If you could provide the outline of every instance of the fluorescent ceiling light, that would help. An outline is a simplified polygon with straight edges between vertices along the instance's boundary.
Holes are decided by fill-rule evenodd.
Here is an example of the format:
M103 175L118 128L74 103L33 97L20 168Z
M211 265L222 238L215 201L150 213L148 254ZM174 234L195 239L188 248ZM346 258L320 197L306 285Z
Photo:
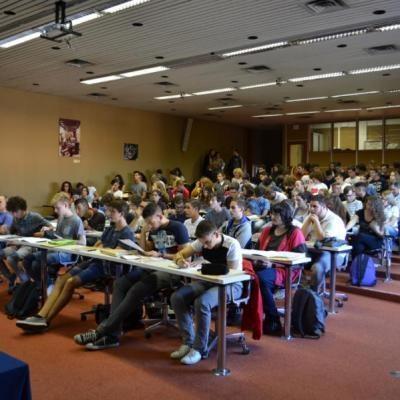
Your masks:
M208 108L208 110L213 110L228 109L239 108L244 106L242 105L232 105L228 106L224 106L212 107Z
M96 19L102 16L100 13L96 12L93 13L81 16L71 20L73 25L74 26Z
M395 65L390 65L373 67L360 69L352 70L348 72L348 74L353 75L367 73L384 71L389 70L400 69L400 64L393 64Z
M296 115L309 114L313 114L320 113L320 111L305 111L303 112L292 112L284 114L286 115Z
M240 55L262 51L286 46L290 43L287 41L282 41L280 42L272 43L244 49L232 51L231 52L223 53L221 56L226 58Z
M164 96L154 97L154 99L159 100L180 99L179 98L189 97L193 96L192 94L184 93L181 94L173 95Z
M273 117L282 116L285 114L280 113L282 114L269 114L259 115L251 116L254 118L258 118Z
M332 34L301 40L296 41L295 43L299 45L312 44L320 42L338 39L353 36L364 34L368 32L368 28L361 28L363 29L358 29L350 31Z
M393 25L389 25L378 27L377 26L376 30L382 32L395 30L400 29L400 24L391 24Z
M81 83L86 84L94 84L111 81L122 79L122 77L118 75L110 75L108 76L101 77L95 78L82 80Z
M343 72L333 72L335 73L331 73L314 75L303 77L291 78L287 80L290 82L298 82L314 80L320 79L324 79L338 77L344 76L346 74Z
M367 92L360 92L350 93L335 95L330 96L333 98L348 97L357 96L368 95L381 93L378 91L369 91Z
M400 89L396 89L392 90L390 90L386 93L396 93L400 92Z
M269 82L267 83L263 83L239 87L240 90L244 90L251 89L259 88L271 86L275 86L278 84L275 82ZM282 81L279 83L286 83L286 81Z
M295 99L288 100L284 101L289 103L292 102L299 102L306 101L319 100L326 99L329 97L327 96L322 96L318 97L305 98Z
M196 92L193 93L193 95L206 95L210 94L219 93L235 91L236 89L231 87L227 87L229 88L216 89L204 91Z
M389 105L385 106L380 106L372 107L368 107L367 110L376 110L381 109L396 108L400 108L400 105Z
M107 13L113 13L117 12L136 6L143 4L151 0L132 0L130 1L124 2L108 8L107 8L101 11Z
M41 32L37 32L33 31L30 30L21 34L10 37L1 41L0 42L0 47L3 48L8 48L37 38L41 36Z
M158 66L154 67L146 68L143 69L132 71L119 74L124 77L129 77L127 78L134 77L149 74L160 72L167 70L169 70L169 68L164 66Z
M338 109L328 110L324 110L324 112L341 112L356 111L360 111L363 109L359 108L355 108L351 109Z

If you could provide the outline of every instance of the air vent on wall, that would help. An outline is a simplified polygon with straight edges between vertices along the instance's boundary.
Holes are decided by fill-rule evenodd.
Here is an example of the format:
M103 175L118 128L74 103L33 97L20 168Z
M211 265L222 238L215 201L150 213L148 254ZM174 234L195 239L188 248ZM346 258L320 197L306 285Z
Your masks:
M90 66L93 66L94 64L90 62L84 60L78 59L72 59L65 62L68 66L78 67L76 68L82 68Z
M355 100L338 100L338 103L343 104L359 104L359 101Z
M87 96L98 97L107 97L107 94L94 92L92 93L87 94Z
M261 73L266 72L271 70L268 66L264 65L255 65L250 67L244 68L244 70L250 73Z
M314 14L319 14L337 11L343 10L343 9L348 8L347 4L344 1L340 0L313 0L305 3L305 6L308 11Z
M159 81L161 82L157 82L153 83L156 85L165 86L178 86L177 84L167 81Z
M220 97L222 98L217 98L216 101L223 102L233 102L237 101L233 98L229 97Z
M399 49L396 45L392 44L387 44L389 45L384 45L376 46L368 48L365 49L366 52L371 55L376 55L387 54L397 52L399 51Z

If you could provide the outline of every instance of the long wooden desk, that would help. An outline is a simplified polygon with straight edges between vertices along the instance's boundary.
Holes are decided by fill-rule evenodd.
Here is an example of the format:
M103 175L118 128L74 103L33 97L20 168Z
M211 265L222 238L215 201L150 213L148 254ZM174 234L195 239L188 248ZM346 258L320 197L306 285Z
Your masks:
M215 375L222 376L230 375L230 371L226 366L226 329L227 307L226 294L227 296L227 286L231 284L250 280L250 276L242 271L231 271L226 275L215 276L207 275L202 275L200 271L196 268L189 268L185 269L179 268L176 264L169 260L161 259L157 259L150 257L142 257L135 259L126 259L121 256L117 257L104 254L98 249L94 250L81 245L59 246L49 246L45 241L33 243L24 241L24 238L12 238L6 239L0 236L0 240L5 241L11 244L29 246L37 249L41 251L41 272L42 294L44 300L46 298L47 290L47 269L46 260L48 251L57 251L111 262L119 264L124 264L157 271L167 272L171 274L212 283L218 286L218 335L217 358L217 366L213 371Z

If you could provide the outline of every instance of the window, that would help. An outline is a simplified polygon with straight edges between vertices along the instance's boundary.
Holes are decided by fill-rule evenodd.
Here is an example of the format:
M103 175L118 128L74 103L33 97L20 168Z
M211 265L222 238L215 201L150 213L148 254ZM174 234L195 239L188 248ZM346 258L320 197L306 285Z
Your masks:
M334 133L334 137L333 146L334 150L356 150L356 121L346 122L334 123L334 127L333 131Z
M367 121L359 121L359 150L382 150L383 130L383 120L371 120Z
M312 145L313 152L325 152L330 151L331 131L331 123L326 123L324 124L315 124L311 125L312 139L313 147Z
M400 149L400 119L387 119L385 123L385 147L387 150L396 149Z

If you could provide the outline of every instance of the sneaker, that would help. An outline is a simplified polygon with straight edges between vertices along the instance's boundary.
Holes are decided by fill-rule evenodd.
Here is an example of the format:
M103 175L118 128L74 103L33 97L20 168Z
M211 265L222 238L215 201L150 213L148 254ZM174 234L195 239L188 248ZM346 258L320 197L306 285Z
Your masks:
M181 363L187 365L192 365L198 363L202 358L202 357L201 353L196 350L192 348L181 360Z
M92 343L98 340L100 336L99 335L96 330L89 330L87 332L75 335L73 339L74 339L75 343L79 345L87 345L88 343Z
M179 349L175 351L170 354L170 358L175 359L181 359L189 353L191 349L188 345L181 345Z
M49 325L46 319L38 315L24 319L26 320L17 320L16 322L16 326L26 331L37 332L42 332L47 329Z
M86 344L86 349L92 351L97 350L101 350L109 348L114 348L119 346L119 342L118 338L111 336L103 336L94 342Z
M265 335L276 336L281 336L282 334L282 326L280 321L279 318L277 319L272 319L271 321L267 320L264 320L263 327L263 332Z

